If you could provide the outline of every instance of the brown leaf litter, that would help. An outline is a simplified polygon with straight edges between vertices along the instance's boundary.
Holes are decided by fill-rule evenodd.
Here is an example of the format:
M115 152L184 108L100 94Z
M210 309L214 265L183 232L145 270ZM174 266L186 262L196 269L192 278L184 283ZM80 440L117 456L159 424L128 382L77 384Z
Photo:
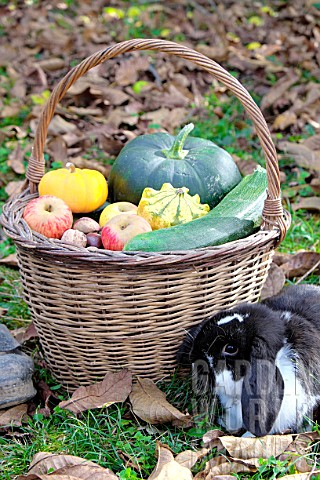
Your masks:
M132 380L132 375L129 371L124 369L119 372L115 373L108 372L102 381L86 387L82 386L75 390L75 391L70 399L59 403L60 408L66 409L74 413L78 413L83 412L89 409L106 407L118 402L122 402L126 400L131 390Z
M138 377L132 388L129 398L132 405L133 412L140 418L145 421L152 424L161 424L170 422L174 425L181 426L190 426L191 417L182 413L170 404L166 399L166 394L159 389L151 379Z

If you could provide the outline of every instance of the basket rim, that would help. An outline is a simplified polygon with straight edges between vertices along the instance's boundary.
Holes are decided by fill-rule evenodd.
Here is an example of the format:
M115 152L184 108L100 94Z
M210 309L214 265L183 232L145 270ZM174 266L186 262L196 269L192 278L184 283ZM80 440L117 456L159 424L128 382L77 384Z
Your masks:
M263 225L266 230L273 230L275 226L279 229L279 243L284 239L287 229L287 225L283 217L283 209L281 201L280 176L277 154L275 146L265 119L260 109L248 91L231 73L216 62L197 51L185 45L166 40L153 38L149 39L136 38L113 44L91 55L70 70L58 83L53 90L40 116L28 165L26 176L29 182L31 192L35 192L45 171L44 150L49 126L57 106L68 90L78 79L91 69L104 62L121 54L144 50L153 50L177 56L193 63L209 73L228 88L242 104L247 114L251 119L265 156L268 186L263 212Z
M219 245L187 250L168 251L158 252L114 251L92 247L80 247L64 243L60 240L48 238L32 230L27 224L22 216L25 205L32 199L38 197L37 193L31 194L28 187L22 193L8 201L3 207L3 211L0 220L5 233L9 237L17 244L20 249L31 252L36 256L43 258L50 257L50 261L60 263L66 261L77 264L82 263L106 263L130 266L156 265L157 267L184 262L188 264L200 261L210 260L214 258L223 258L231 254L240 254L249 249L272 242L275 246L279 236L279 229L265 230L261 227L258 231L246 237Z
M66 74L55 87L41 114L37 128L26 174L26 183L24 188L29 187L21 194L8 201L4 206L0 222L3 226L6 234L14 240L22 248L32 250L41 255L51 254L55 253L60 262L65 258L73 258L77 255L81 261L88 260L100 262L104 261L137 265L156 263L160 266L162 260L165 264L172 263L173 259L179 259L188 261L220 255L225 257L225 252L242 251L255 243L257 238L261 241L272 241L274 248L283 240L290 223L281 203L280 174L276 150L264 116L259 108L243 85L226 70L217 63L204 55L184 45L161 39L132 39L123 42L117 43L95 53L85 59ZM64 244L59 240L48 239L32 231L23 219L21 207L26 205L25 199L30 200L38 195L37 190L38 185L44 174L45 162L43 153L48 131L49 124L54 114L56 106L76 80L92 68L109 59L124 53L150 49L174 55L190 61L211 74L229 88L242 104L253 123L266 159L266 167L268 184L267 193L262 214L262 224L259 232L247 237L220 245L201 248L193 250L162 252L112 252L108 250L102 250L92 251L92 247L76 247Z

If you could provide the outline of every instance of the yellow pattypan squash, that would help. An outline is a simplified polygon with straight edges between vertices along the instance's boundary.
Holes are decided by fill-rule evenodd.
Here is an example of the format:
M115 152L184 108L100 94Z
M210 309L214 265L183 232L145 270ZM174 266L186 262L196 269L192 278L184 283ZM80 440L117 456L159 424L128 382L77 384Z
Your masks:
M203 216L209 212L210 208L208 204L200 204L200 198L198 194L192 196L188 195L189 189L185 187L175 188L169 183L164 183L159 191L149 187L145 188L138 206L137 214L145 218L150 224L153 230L165 228L188 222L195 219Z
M91 169L83 169L77 168L71 163L67 163L65 168L49 171L43 176L39 184L39 195L53 195L62 199L71 209L73 213L86 213L94 211L102 205L106 201L108 194L108 187L106 179L99 171Z

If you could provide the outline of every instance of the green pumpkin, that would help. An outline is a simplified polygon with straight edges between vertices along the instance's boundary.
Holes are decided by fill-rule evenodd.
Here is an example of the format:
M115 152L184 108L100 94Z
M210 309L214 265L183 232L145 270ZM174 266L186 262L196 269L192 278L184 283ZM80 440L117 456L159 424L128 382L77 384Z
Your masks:
M199 194L201 203L208 204L212 208L234 187L241 181L241 175L238 168L229 153L208 140L188 136L194 125L190 124L184 127L176 137L166 133L156 133L139 136L127 143L118 156L113 165L108 182L111 202L127 201L135 204L139 203L144 188L149 187L159 190L164 183L170 183L177 187L188 187L190 195Z

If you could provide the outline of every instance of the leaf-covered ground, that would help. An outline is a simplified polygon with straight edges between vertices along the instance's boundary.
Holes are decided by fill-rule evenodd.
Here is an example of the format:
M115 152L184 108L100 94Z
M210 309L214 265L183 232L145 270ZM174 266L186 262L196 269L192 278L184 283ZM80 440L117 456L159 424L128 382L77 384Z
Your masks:
M0 0L0 205L22 187L40 113L54 86L72 67L91 54L114 43L133 38L162 38L187 45L217 61L239 79L262 109L278 150L284 207L292 213L292 225L276 256L264 294L269 296L285 282L305 281L319 283L320 247L319 211L320 206L320 4L314 0L257 2L250 1L179 0L175 2L132 1L72 1ZM45 153L46 167L57 168L68 160L81 167L99 168L107 177L113 160L127 141L141 134L164 130L172 133L191 119L195 125L194 135L212 140L232 153L244 175L264 160L257 138L242 107L222 85L189 62L160 53L148 51L118 57L95 68L72 87L57 109L50 125ZM21 329L15 333L38 364L35 378L38 394L27 410L18 410L14 426L2 429L0 463L5 480L26 473L34 455L39 451L76 455L110 468L121 478L162 478L166 468L177 468L179 478L184 478L176 456L187 450L198 452L208 428L206 420L199 420L195 427L181 430L176 427L155 427L139 421L125 404L90 411L77 416L60 409L59 402L68 399L48 373L32 329L24 333L31 319L21 296L19 276L15 268L14 246L0 231L0 312L9 329ZM294 453L294 459L270 454L251 473L255 479L270 478L317 469L317 435L307 440L316 444L313 448ZM171 384L162 386L173 407L193 414L196 407L190 390L175 377ZM202 478L214 478L213 472L221 472L218 459L206 467L201 454L192 472ZM192 460L180 460L183 466L191 466ZM161 443L170 447L173 453L162 448ZM157 449L159 454L158 465L155 455Z
M40 111L54 85L78 62L101 48L126 39L142 37L161 38L183 43L218 61L242 82L261 106L280 152L280 158L288 161L292 177L288 197L296 199L298 193L302 195L295 202L296 209L305 196L311 197L319 192L319 123L320 107L319 74L320 9L310 1L292 2L274 1L268 6L258 2L201 2L183 0L170 5L165 2L49 2L45 1L1 2L0 11L1 141L0 161L3 175L1 185L10 195L17 185L8 184L14 174L24 175ZM76 164L96 166L95 161L101 159L100 168L107 173L103 165L115 156L126 142L137 135L160 129L171 132L194 116L200 125L209 120L201 134L216 140L234 153L240 150L247 161L253 149L258 149L257 140L249 128L244 115L223 86L218 84L209 74L178 58L148 51L128 54L111 60L95 68L73 86L59 107L50 125L46 151L48 167L72 158ZM319 211L318 198L308 198L307 210ZM298 166L306 168L302 179L294 169ZM303 183L306 192L294 188L296 182ZM218 122L226 131L216 132L214 126ZM233 112L225 110L229 103Z

